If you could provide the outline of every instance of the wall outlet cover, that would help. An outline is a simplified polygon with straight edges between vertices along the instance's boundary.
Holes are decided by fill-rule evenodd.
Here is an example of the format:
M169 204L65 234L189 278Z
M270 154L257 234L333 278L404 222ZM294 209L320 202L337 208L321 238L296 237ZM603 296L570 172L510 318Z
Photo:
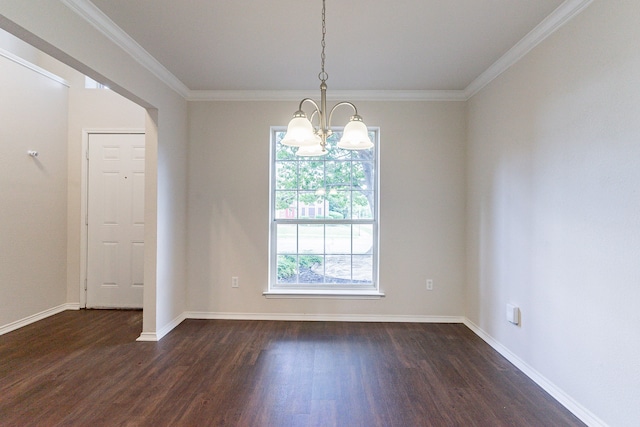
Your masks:
M506 317L509 322L516 325L519 325L520 321L520 312L519 307L516 306L512 304L507 304L506 313Z

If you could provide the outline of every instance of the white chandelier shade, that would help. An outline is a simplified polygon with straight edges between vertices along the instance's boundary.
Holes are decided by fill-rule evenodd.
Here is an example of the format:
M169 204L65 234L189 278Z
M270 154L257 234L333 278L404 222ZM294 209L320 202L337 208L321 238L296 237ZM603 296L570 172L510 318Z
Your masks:
M313 126L304 113L300 114L298 112L290 122L287 128L287 132L281 142L282 144L287 146L302 147L317 145L321 145L321 140L319 136L315 134Z
M351 150L363 150L372 148L374 144L370 139L368 129L359 116L353 116L345 127L341 138L337 145L339 148Z
M328 151L323 149L323 147L318 143L314 145L303 146L299 147L295 154L298 156L311 157L327 155Z

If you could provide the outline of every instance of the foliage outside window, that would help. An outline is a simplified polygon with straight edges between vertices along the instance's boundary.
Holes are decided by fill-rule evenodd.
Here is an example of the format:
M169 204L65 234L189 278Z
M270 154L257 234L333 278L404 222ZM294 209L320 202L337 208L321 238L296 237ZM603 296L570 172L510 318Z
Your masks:
M271 267L270 290L286 289L315 290L377 290L377 237L378 233L377 210L377 130L371 130L370 135L376 146L369 150L345 150L337 148L336 144L342 133L336 130L328 139L327 155L315 157L301 157L295 155L296 147L285 146L280 143L285 133L285 129L273 129L272 134L271 226Z

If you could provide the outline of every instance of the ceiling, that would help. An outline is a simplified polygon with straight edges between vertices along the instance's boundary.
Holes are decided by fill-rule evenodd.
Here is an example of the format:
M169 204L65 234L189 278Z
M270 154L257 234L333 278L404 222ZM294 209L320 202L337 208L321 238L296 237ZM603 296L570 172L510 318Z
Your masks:
M573 0L428 0L326 0L326 65L328 89L374 91L460 91L466 88L548 17L558 13L566 3L581 3ZM130 37L191 91L220 91L301 90L318 89L321 46L321 0L254 0L250 2L233 0L91 0L97 8ZM88 3L89 0L73 0L72 3Z

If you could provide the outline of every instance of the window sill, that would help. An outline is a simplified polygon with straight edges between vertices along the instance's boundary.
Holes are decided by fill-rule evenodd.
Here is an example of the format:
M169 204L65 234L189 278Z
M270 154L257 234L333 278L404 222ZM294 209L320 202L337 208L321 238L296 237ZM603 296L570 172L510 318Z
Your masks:
M305 298L344 299L379 299L385 296L384 292L369 290L364 291L352 290L320 290L316 289L310 290L304 290L282 289L262 292L266 298L273 299L298 299Z

